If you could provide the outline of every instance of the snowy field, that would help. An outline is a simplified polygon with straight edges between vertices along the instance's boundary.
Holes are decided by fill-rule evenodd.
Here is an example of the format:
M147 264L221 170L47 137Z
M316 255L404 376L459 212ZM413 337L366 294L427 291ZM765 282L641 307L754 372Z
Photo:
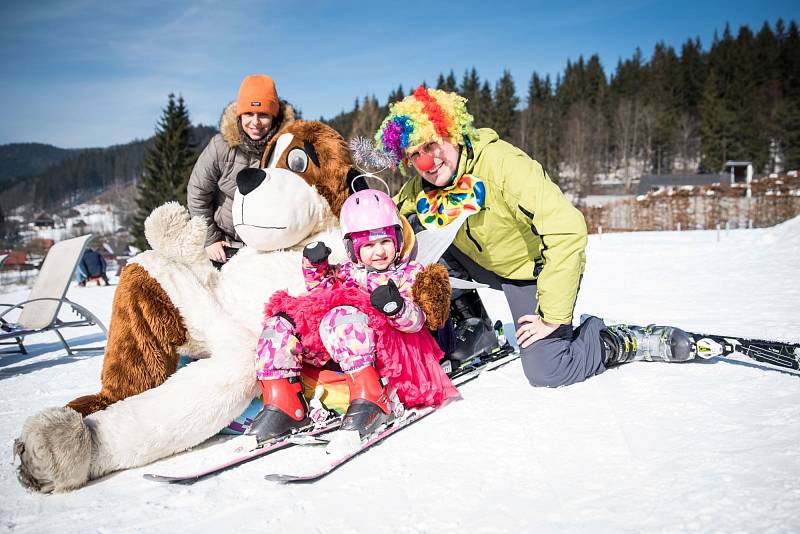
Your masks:
M188 486L168 486L144 480L141 475L169 465L191 465L193 457L213 449L200 449L141 468L115 473L69 494L45 495L25 492L17 481L11 461L12 442L27 417L46 407L61 405L79 395L98 391L101 356L67 357L54 336L40 335L29 339L30 355L0 357L0 531L25 532L351 532L721 532L800 532L800 374L778 370L743 358L675 364L633 363L564 389L534 389L528 385L517 361L462 387L463 400L403 431L313 485L285 486L262 479L273 467L298 461L298 449L288 450ZM637 323L670 323L694 331L800 341L800 217L775 228L717 233L713 231L612 234L591 237L586 271L576 311ZM69 297L109 319L113 287L71 288ZM483 296L491 313L507 322L510 317L499 294L490 291ZM86 329L72 334L88 344L100 340L97 330ZM0 298L5 303L24 299L25 291L15 291Z

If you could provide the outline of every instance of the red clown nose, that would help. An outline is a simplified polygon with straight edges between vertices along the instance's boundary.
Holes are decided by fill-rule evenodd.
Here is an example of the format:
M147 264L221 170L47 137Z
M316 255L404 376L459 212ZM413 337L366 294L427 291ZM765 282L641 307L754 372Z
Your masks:
M418 171L423 172L430 170L434 165L434 160L432 156L428 154L420 154L414 161L414 165Z

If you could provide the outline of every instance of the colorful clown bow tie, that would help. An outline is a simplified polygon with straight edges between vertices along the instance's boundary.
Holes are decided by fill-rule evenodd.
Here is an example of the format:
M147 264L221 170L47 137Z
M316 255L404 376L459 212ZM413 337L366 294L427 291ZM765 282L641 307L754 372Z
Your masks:
M420 221L426 229L444 227L457 218L464 212L478 212L483 207L485 199L485 186L481 179L472 175L464 174L450 187L419 192L416 202L416 209Z

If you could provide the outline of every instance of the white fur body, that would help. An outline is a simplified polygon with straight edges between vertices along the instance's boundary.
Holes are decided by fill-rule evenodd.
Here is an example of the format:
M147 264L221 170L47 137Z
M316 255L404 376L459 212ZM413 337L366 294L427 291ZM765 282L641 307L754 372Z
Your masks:
M287 250L258 250L245 247L218 272L210 264L204 253L205 223L199 218L189 218L188 212L177 203L169 203L154 210L145 223L146 236L153 249L137 256L130 262L140 265L160 284L180 313L187 331L187 343L177 349L181 353L203 358L179 370L158 387L118 402L81 420L70 408L53 408L29 418L17 443L21 460L19 479L27 486L44 491L64 491L80 487L90 480L116 470L140 466L197 445L215 434L243 412L258 392L254 363L265 303L276 290L287 289L295 295L305 290L301 264L303 246L312 241L324 241L333 251L330 259L336 263L346 258L337 221L325 199L311 186L301 199L308 214L312 214L305 236ZM45 438L55 432L68 437L56 443ZM250 202L250 209L256 214L265 207ZM268 239L260 242L261 246L270 247ZM239 214L246 220L248 212Z
M242 413L258 392L254 363L255 350L261 330L264 304L275 291L286 289L297 295L305 289L301 266L302 249L263 252L245 247L218 274L205 272L209 262L204 258L197 264L181 264L154 251L141 254L133 260L146 269L168 294L184 320L192 350L195 354L212 356L180 369L159 387L116 403L86 418L86 424L93 430L95 452L90 479L112 471L142 465L187 449L211 437ZM344 256L340 231L335 227L313 235L308 241L321 240L332 244L340 258Z

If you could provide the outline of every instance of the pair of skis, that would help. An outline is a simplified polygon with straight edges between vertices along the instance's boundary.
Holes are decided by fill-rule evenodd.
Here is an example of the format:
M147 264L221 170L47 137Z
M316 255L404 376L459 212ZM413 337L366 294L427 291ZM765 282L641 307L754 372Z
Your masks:
M337 454L332 454L321 467L313 467L309 469L293 470L293 472L281 472L268 474L264 477L266 480L285 483L310 482L319 480L356 456L387 438L393 434L435 412L439 408L427 407L420 409L412 409L407 411L399 418L392 421L384 428L363 439L356 448ZM325 445L330 441L323 438L316 440L308 444L317 445Z
M175 483L191 483L291 446L317 446L327 444L328 440L326 435L338 429L342 421L342 416L335 416L301 430L291 435L253 447L234 450L229 458L186 473L150 473L143 475L145 479L158 482ZM361 453L379 443L393 434L433 413L437 409L430 407L426 408L407 410L402 416L389 422L383 429L363 439L357 447L344 453L334 455L320 468L315 468L301 472L267 474L266 479L283 482L308 482L320 479ZM496 369L518 358L520 353L512 351L507 345L494 352L465 363L452 371L454 385L459 386L476 378L484 372ZM242 436L229 441L236 442Z
M362 440L359 446L342 454L333 454L329 460L322 466L300 471L267 474L264 479L272 481L286 483L294 483L311 482L321 479L347 462L397 432L437 411L439 408L427 407L427 408L407 410L401 417L390 422L385 428ZM519 357L519 352L514 352L512 347L507 343L492 353L486 354L464 363L450 373L454 385L460 386L476 378L484 372L491 371L503 366ZM327 444L326 436L322 436L321 439L313 440L313 444Z
M743 355L756 361L787 369L800 370L800 344L727 336L690 333L696 347L696 355L701 358L727 357L735 353ZM176 483L190 483L293 445L314 446L327 443L327 434L339 428L342 416L337 416L288 437L250 449L235 452L229 459L186 474L145 474L147 480ZM391 435L433 413L436 409L427 408L420 410L408 410L404 416L393 421L380 431L364 439L358 447L342 455L334 455L322 468L317 467L301 472L267 474L266 479L286 483L315 481L325 476L361 453L379 443ZM506 345L493 353L462 363L459 367L448 371L455 385L461 385L474 379L484 372L498 368L519 357L519 352L512 352L510 346Z
M185 473L161 474L153 473L143 474L144 478L152 481L173 483L180 482L193 482L210 475L215 474L285 448L295 444L295 438L299 436L315 437L336 429L341 425L342 416L335 416L323 422L299 429L297 433L280 439L249 447L245 446L237 448L233 448L230 452L231 456L227 459L218 463L213 463L200 469ZM238 442L240 436L229 441L234 443Z

